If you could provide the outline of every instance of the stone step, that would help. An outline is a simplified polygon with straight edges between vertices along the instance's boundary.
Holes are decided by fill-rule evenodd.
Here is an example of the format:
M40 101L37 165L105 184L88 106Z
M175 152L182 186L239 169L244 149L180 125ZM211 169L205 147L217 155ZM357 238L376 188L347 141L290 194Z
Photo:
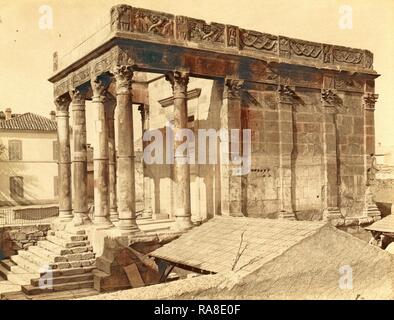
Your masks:
M47 240L51 242L67 249L71 248L89 246L90 244L90 242L86 240L84 241L70 241L59 238L56 236L48 235L47 238Z
M84 241L88 239L87 235L78 235L72 234L62 231L55 231L55 236L56 236L61 239L66 240L70 242L73 242Z
M12 261L9 259L3 259L5 260L0 260L0 265L4 267L6 269L10 271L11 271L12 266L13 266L17 265Z
M37 242L37 246L47 250L57 255L62 255L71 254L73 253L72 249L67 249L61 246L47 240L41 240Z
M65 269L61 269L53 270L52 273L53 277L59 277L68 276L79 275L83 274L90 273L96 268L93 264L92 266L84 267L73 268Z
M15 256L11 256L11 260L16 264L22 268L29 272L35 273L39 273L40 272L39 270L40 268L35 264L19 255L13 255Z
M92 281L93 279L93 274L91 273L86 273L84 274L80 274L68 276L54 277L51 280L53 285L68 283ZM33 286L38 287L40 283L40 278L35 278L37 279L31 279L31 280L30 284Z
M90 281L74 282L58 284L53 284L52 286L45 288L41 288L30 285L23 285L22 288L22 292L28 295L35 295L45 293L63 291L69 290L73 290L85 288L93 288L93 280L88 280Z
M43 248L36 246L32 246L27 250L29 251L36 255L44 260L46 260L53 263L62 262L67 262L67 260L66 256L57 255Z
M25 285L30 284L32 278L33 279L39 277L39 274L35 273L30 273L32 272L27 271L19 266L16 265L12 267L12 271L7 271L6 279L11 282L20 285Z
M6 300L67 300L74 299L91 296L100 294L92 288L83 288L85 289L70 290L59 292L53 292L45 293L31 296L29 295L25 295L22 291L16 292L12 292L1 294L0 298Z
M37 266L38 268L43 270L48 269L56 269L56 263L52 262L49 258L42 257L37 255L31 251L19 250L18 255L24 258Z

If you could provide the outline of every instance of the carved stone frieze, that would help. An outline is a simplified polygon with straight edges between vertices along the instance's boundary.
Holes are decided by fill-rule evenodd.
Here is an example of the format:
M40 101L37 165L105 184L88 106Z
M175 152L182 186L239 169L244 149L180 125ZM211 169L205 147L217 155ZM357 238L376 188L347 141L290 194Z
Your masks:
M209 43L216 44L224 44L224 32L225 26L222 24L214 23L208 24L203 20L187 18L188 24L189 40L192 41Z
M277 52L278 44L278 37L268 34L248 30L240 29L240 39L241 49L250 49L260 51L267 51L275 53Z
M336 63L336 62L350 64L355 65L359 65L363 68L364 56L364 52L361 50L353 49L342 47L336 47L336 45L333 49L333 62Z
M165 37L174 38L174 16L149 10L134 8L132 15L132 28L134 32L151 34L160 36Z

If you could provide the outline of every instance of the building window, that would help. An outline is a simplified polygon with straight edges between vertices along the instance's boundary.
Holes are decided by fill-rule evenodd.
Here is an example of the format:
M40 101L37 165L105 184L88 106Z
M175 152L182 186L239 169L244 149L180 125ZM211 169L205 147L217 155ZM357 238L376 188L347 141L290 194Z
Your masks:
M22 141L18 140L11 140L8 142L9 160L22 160Z
M10 177L10 194L13 199L16 198L22 198L24 197L23 178L24 177L15 176L17 177Z
M58 189L59 191L58 186L58 176L54 176L54 197L58 197Z
M59 145L57 140L56 140L54 141L53 142L53 160L58 161L59 159Z

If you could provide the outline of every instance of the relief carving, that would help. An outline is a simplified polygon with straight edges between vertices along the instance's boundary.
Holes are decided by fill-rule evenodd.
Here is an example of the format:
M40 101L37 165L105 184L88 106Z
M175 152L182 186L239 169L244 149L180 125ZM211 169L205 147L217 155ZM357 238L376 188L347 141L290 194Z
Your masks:
M268 34L261 33L253 31L244 30L240 30L240 40L242 47L250 48L252 49L269 51L276 52L277 48L278 38L275 36Z
M192 19L188 19L188 24L189 36L191 41L202 42L215 43L224 44L224 30L225 26L221 24L216 23L208 24L207 25L205 21L201 20Z
M296 99L296 94L293 88L289 87L291 86L281 84L281 85L278 86L277 94L278 92L278 99L279 103L283 103L290 104L294 103L295 97Z
M226 25L226 43L227 47L239 47L239 34L238 27L228 25L227 27Z
M363 64L363 52L359 50L352 49L346 48L334 47L333 52L333 54L334 62L338 62L350 64L361 65Z
M341 77L336 77L334 80L334 88L340 90L358 91L362 91L363 89L363 83L354 79Z
M121 5L113 7L112 6L111 13L111 30L114 31L133 31L131 28L131 23L132 7L125 5Z
M322 47L321 44L310 42L298 40L290 39L289 43L291 54L295 54L296 56L307 57L316 59L320 57L322 51Z
M374 68L373 67L373 53L367 50L365 52L365 68L370 69Z
M189 40L188 21L187 23L188 18L183 16L177 16L176 19L176 38L180 40Z
M173 17L169 15L166 15L146 10L136 9L134 13L133 22L133 29L135 32L146 33L157 35L164 37L174 37L173 24Z

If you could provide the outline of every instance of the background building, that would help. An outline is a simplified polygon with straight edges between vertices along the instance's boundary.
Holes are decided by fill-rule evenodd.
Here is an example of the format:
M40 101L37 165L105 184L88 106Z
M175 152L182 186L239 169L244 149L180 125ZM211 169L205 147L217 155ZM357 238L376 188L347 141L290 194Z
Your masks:
M0 143L1 147L0 164L0 206L21 205L44 204L55 203L57 200L57 178L58 174L57 163L58 152L57 149L57 127L55 117L55 113L51 111L51 118L47 118L33 113L17 114L13 115L11 109L7 108L5 111L0 113Z

